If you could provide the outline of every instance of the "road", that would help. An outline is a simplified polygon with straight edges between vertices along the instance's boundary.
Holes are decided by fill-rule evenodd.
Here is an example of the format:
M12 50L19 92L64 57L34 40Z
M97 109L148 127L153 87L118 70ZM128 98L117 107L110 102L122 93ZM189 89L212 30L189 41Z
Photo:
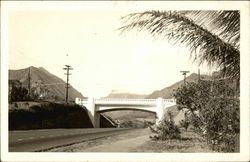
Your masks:
M148 137L154 135L148 127L143 129L134 129L130 131L125 131L122 133L108 137L91 140L75 144L63 147L54 148L46 151L51 152L85 152L89 153L92 152L113 153L117 152L136 153L134 152L141 153L196 153L194 152L201 153L215 153L209 146L204 138L195 132L182 130L181 135L181 139L173 139L164 141L158 140L152 140Z
M144 152L148 150L144 150L145 148L140 148L145 144L147 144L150 139L149 137L152 133L149 128L138 128L130 131L125 131L122 133L115 135L111 136L88 141L75 144L69 146L54 148L47 151L50 152Z
M125 131L129 131L132 129L116 128L100 128L96 129L92 128L85 128L83 129L45 129L39 130L17 131L9 131L9 151L12 152L25 152L44 151L53 148L59 147L61 146L65 146L81 142L108 136L119 134Z

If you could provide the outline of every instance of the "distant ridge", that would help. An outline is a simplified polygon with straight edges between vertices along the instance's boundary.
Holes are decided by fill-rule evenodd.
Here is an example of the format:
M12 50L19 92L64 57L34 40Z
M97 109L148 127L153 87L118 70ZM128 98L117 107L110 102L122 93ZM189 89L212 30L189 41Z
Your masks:
M180 81L179 81L170 86L160 90L155 91L149 95L145 97L149 99L154 99L159 97L166 98L173 98L173 93L175 89L177 89L183 85L183 80L182 80ZM186 82L196 82L198 79L198 74L194 73L193 73L187 77L186 78ZM208 79L211 78L207 75L201 75L201 79Z
M160 90L157 90L148 95L140 94L129 93L121 92L116 90L112 90L112 92L107 96L103 98L132 98L145 99L143 98L150 99L155 99L160 97L165 98L173 98L173 93L175 89L177 89L183 85L183 80L181 80L168 87L164 88ZM186 82L197 82L198 80L198 74L194 73L193 73L186 77ZM205 75L200 75L201 79L209 79L210 77L211 76Z
M36 68L38 67L31 66L29 67L24 69L14 70L9 70L9 80L19 80L22 84L23 85L28 85L28 79L29 71L30 69L31 85L33 85L38 82L39 82L42 84L48 84L47 86L49 89L51 94L53 94L53 96L56 96L56 99L61 101L65 99L65 82L60 78L52 74L42 67ZM75 89L71 86L71 87L69 90L69 100L74 101L76 97L83 97L82 94ZM49 85L49 84L53 84L54 85Z
M146 97L147 95L142 94L138 94L130 93L117 92L114 90L107 96L103 98L133 98L142 99Z

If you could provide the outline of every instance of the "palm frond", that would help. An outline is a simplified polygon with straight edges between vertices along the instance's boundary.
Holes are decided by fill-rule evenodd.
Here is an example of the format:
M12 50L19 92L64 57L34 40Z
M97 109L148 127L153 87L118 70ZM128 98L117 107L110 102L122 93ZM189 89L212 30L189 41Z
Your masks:
M131 29L145 30L149 31L152 35L157 37L162 36L171 42L176 43L183 43L187 45L191 51L191 55L195 53L194 59L200 63L206 62L210 65L216 64L220 68L224 70L226 76L230 76L234 78L239 75L240 65L240 54L239 50L234 45L227 42L222 39L217 35L211 32L200 24L195 23L195 22L183 14L179 12L173 11L146 11L146 12L130 14L122 18L124 25L118 29L122 32L133 30ZM231 30L231 26L223 30Z
M225 41L233 45L238 49L239 49L240 43L240 11L236 10L232 10L228 11L229 10L216 11L211 10L207 11L189 11L181 12L186 16L190 18L195 21L196 24L201 25L208 26L210 31L218 35Z

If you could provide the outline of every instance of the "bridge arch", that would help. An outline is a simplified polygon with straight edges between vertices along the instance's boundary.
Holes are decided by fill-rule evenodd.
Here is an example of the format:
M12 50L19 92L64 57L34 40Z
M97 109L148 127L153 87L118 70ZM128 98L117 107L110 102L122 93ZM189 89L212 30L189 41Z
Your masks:
M157 110L155 106L155 108L149 107L133 106L106 106L108 107L104 106L98 106L97 104L96 109L96 111L100 113L107 112L115 111L124 110L131 110L142 111L147 112L156 113Z
M98 99L91 98L83 99L76 98L75 102L87 108L89 116L95 128L99 128L100 126L100 113L103 112L113 111L122 110L126 110L124 109L131 110L146 111L156 113L157 121L156 119L157 124L162 118L164 114L164 109L169 107L175 105L176 103L175 99L165 99L161 98L155 99L121 99L113 98L115 99L110 98Z
M116 111L130 110L133 111L131 110L135 111L139 111L152 113L156 113L156 111L144 109L140 109L136 107L128 107L130 108L124 107L125 108L117 107L111 107L113 108L109 108L102 110L97 110L97 112L102 113Z

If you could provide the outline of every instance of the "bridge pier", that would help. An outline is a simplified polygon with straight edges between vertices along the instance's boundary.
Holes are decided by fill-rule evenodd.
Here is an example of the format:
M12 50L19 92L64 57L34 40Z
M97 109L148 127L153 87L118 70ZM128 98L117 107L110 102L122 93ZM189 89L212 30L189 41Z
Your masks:
M163 98L157 98L156 103L157 108L156 106L157 109L156 112L156 125L158 125L163 118L164 114L164 107Z
M89 117L92 123L94 128L100 128L100 113L98 113L95 109L95 105L94 98L88 98L88 102L86 107L88 111Z

